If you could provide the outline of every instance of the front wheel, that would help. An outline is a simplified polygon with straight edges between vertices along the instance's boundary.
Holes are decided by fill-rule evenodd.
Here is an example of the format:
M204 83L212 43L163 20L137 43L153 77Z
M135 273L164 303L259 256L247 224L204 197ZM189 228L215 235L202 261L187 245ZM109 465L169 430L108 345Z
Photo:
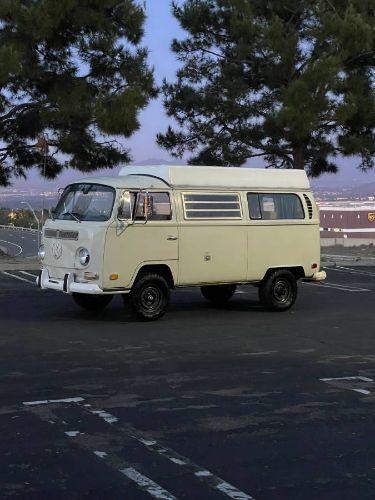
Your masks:
M276 270L269 273L267 277L262 281L259 287L259 297L261 304L271 311L286 311L295 303L297 296L297 282L295 276L289 270Z
M202 286L201 291L202 295L210 302L217 306L222 306L228 302L236 291L236 285L213 285L209 286Z
M132 309L137 318L144 321L152 321L161 318L165 313L169 303L170 293L168 284L162 276L150 273L142 276L136 281L130 293L129 300Z
M85 310L93 312L97 312L102 311L111 301L114 295L101 295L78 293L73 293L72 296L75 303Z

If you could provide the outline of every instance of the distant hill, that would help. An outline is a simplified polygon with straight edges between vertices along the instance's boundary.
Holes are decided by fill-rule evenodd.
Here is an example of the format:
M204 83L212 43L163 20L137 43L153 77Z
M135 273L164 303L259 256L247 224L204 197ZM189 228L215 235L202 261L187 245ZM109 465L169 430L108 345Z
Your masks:
M347 197L354 197L352 198L360 197L364 197L375 196L375 182L370 182L366 184L353 185L351 186L345 185L341 186L327 185L318 185L312 181L312 187L315 192L335 192Z
M181 160L169 160L157 158L150 158L139 162L135 162L134 165L144 166L161 165L184 165L187 163Z
M354 196L375 196L375 182L371 182L366 184L362 184L358 186L356 186L345 188L345 193Z

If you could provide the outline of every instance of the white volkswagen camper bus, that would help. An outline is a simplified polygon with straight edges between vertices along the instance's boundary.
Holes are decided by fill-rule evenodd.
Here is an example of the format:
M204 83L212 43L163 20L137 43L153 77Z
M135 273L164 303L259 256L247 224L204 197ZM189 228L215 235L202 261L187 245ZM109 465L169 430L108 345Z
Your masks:
M285 311L293 305L297 296L297 281L301 279L319 281L325 278L325 272L320 270L320 249L318 212L305 171L295 170L177 166L124 167L118 177L87 178L67 185L43 230L43 243L39 252L42 268L37 281L38 287L69 293L78 305L88 310L97 311L107 306L115 294L121 294L139 319L156 320L164 314L168 306L170 291L178 287L199 286L204 297L217 306L222 306L232 297L238 285L250 284L258 287L260 301L268 310Z

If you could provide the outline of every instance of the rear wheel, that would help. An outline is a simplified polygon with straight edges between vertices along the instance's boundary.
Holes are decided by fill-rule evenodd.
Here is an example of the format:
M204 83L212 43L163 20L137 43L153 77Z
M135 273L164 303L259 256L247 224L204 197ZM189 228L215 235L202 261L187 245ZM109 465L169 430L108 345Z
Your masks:
M267 309L275 311L286 311L295 303L297 296L297 282L295 276L289 270L276 270L269 273L259 286L259 295L260 301Z
M227 303L232 297L236 290L236 285L212 285L210 286L202 286L201 291L202 295L210 302L217 306L221 306Z
M151 274L145 274L138 278L131 291L129 297L129 301L132 309L137 318L146 321L152 321L161 318L165 313L169 303L170 293L167 281L161 275L149 273Z
M78 305L82 308L88 311L94 312L98 312L103 310L111 301L114 295L97 295L78 293L73 293L72 295L73 299L76 303Z

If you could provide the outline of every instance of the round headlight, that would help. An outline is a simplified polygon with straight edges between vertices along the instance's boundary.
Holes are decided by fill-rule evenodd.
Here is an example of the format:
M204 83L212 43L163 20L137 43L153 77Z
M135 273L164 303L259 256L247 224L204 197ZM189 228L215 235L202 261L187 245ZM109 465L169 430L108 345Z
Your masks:
M79 263L83 266L87 266L88 265L90 260L90 256L89 251L85 248L81 248L79 249L78 250L77 255Z
M45 258L45 249L43 244L42 243L39 247L38 252L38 257L41 261L42 260Z

